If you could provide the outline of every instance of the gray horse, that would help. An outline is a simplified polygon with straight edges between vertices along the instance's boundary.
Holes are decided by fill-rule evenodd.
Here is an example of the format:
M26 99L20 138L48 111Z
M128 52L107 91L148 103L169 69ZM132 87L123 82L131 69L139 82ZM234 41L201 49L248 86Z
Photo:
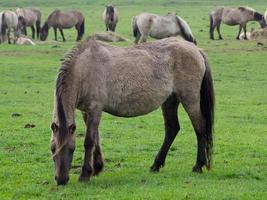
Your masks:
M118 22L118 12L116 8L112 6L106 6L105 10L104 11L102 16L106 26L106 31L107 31L111 30L109 31L115 32L116 26Z
M263 15L255 11L254 9L247 7L232 8L226 7L216 7L215 9L211 11L209 15L210 19L210 39L214 40L214 31L216 27L219 37L219 39L222 39L222 36L220 32L220 28L221 22L222 22L227 25L233 26L235 25L239 25L239 30L238 34L236 38L237 39L239 40L242 29L244 30L244 35L245 33L244 39L247 39L246 31L246 26L247 22L252 21L257 21L261 24L261 28L265 28L266 24Z
M212 156L213 136L214 94L212 76L206 57L195 45L182 39L174 38L167 38L150 43L146 43L127 48L117 47L89 39L76 46L66 57L61 66L56 83L53 120L51 127L52 131L51 146L55 168L55 178L58 185L65 185L69 179L69 172L75 147L74 133L75 129L75 108L81 110L87 127L84 144L85 150L84 162L79 180L88 181L90 177L101 172L104 164L101 150L100 137L98 129L102 112L106 112L119 117L132 117L144 115L151 112L161 106L165 123L165 138L150 170L156 173L163 166L169 149L180 129L177 112L179 104L183 105L190 118L197 136L198 145L196 162L192 171L201 173L203 165L210 169Z
M189 26L185 20L180 17L175 14L177 13L170 13L165 16L162 16L151 13L143 13L136 16L133 19L133 33L135 38L137 39L135 41L136 45L139 41L142 42L146 42L148 36L149 36L156 39L161 39L173 36L181 35L185 40L192 42L196 44L196 40L194 38L191 30Z
M65 12L58 10L54 10L48 17L48 18L41 29L40 35L40 39L43 41L47 39L49 28L53 27L55 35L55 40L57 40L57 29L59 29L63 40L65 42L66 40L64 36L63 29L68 29L74 27L76 28L77 32L77 36L76 41L82 40L81 39L84 33L84 25L85 21L84 17L82 13L78 11L65 11Z

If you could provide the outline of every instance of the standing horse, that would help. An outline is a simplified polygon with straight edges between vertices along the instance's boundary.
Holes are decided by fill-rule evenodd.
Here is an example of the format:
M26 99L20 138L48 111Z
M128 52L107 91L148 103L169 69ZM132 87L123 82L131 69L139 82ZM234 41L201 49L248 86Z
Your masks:
M246 26L247 22L252 21L257 21L260 23L261 27L262 28L266 27L266 24L263 18L263 15L257 12L254 9L247 7L231 8L225 7L217 7L212 11L211 11L209 15L210 19L210 39L214 40L214 31L216 27L219 37L219 39L222 39L222 36L220 32L220 28L221 22L222 22L227 25L233 26L235 25L239 25L239 30L238 34L236 38L237 39L239 40L239 36L243 28L245 36L244 39L247 39L246 30Z
M11 11L5 11L2 13L1 22L1 39L4 40L4 39L7 33L8 41L8 43L11 44L11 40L10 35L11 31L13 31L13 42L14 44L16 39L19 35L19 27L20 29L18 17L16 13ZM3 42L5 41L1 41Z
M39 10L35 8L18 8L17 7L16 12L18 16L23 18L25 26L24 25L24 30L23 30L25 35L27 35L27 32L26 27L31 27L32 33L32 38L35 39L35 29L34 24L36 27L37 38L39 38L40 30L41 18L41 14L40 10Z
M136 45L139 41L142 42L146 42L148 36L149 36L156 39L161 39L173 36L181 35L185 40L192 42L196 44L196 40L194 38L191 30L189 26L185 20L178 16L174 13L169 13L168 15L164 16L160 16L155 14L149 13L143 13L133 18L133 33L135 38L137 39L135 41Z
M5 41L4 40L2 33L2 18L3 12L0 12L0 44Z
M214 94L212 76L206 57L194 44L178 38L168 38L162 40L126 48L112 46L90 39L78 45L67 55L60 68L56 83L53 121L51 125L52 132L51 149L55 166L55 179L60 186L67 183L69 179L69 172L75 147L74 133L75 129L75 109L77 108L82 111L85 123L87 127L84 144L85 150L84 162L79 180L87 182L92 175L97 175L103 168L103 160L98 129L101 117L103 111L119 117L132 117L144 115L151 112L161 106L165 123L165 139L150 170L157 172L164 164L167 153L180 128L177 113L178 105L182 104L190 118L197 136L198 146L196 163L193 168L193 172L201 172L204 165L210 170L211 164L213 139Z
M118 22L118 12L116 8L112 6L106 6L106 7L104 11L102 16L105 24L106 26L106 31L110 31L108 30L115 32L116 26Z
M53 27L55 35L55 40L57 40L57 29L59 29L63 40L64 42L66 41L64 35L62 28L63 29L67 29L71 28L75 26L75 27L77 31L77 41L81 40L82 37L84 33L84 21L85 21L84 17L82 13L78 11L69 11L63 12L59 10L54 10L48 17L48 18L41 29L40 35L40 39L43 41L47 39L48 33L50 27Z
M266 24L267 24L267 8L264 14L264 19Z

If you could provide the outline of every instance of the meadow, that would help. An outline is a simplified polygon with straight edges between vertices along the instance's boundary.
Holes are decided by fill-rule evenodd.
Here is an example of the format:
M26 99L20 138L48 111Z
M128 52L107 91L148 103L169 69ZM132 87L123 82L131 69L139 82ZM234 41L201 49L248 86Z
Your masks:
M134 15L143 12L151 12L161 14L174 11L188 22L198 42L198 46L204 49L208 56L213 75L216 95L215 138L214 168L210 171L204 170L204 174L195 174L191 172L196 156L196 137L188 117L181 106L179 110L181 130L170 150L164 167L158 174L150 173L149 169L162 142L164 135L163 121L160 109L141 117L126 119L103 114L100 129L105 160L105 167L102 173L87 183L79 183L78 179L83 158L83 144L85 128L79 111L76 112L76 149L70 176L70 181L67 186L57 186L54 180L54 166L51 158L50 145L50 127L52 115L55 78L64 54L75 45L76 31L72 30L64 31L67 42L55 42L52 29L46 42L37 42L37 46L20 46L4 44L0 45L0 199L139 199L221 199L226 200L267 199L267 81L267 41L235 41L238 28L222 25L221 30L224 40L209 41L209 26L208 13L215 5L226 5L233 6L248 5L263 13L267 6L266 0L245 1L241 0L232 1L228 0L217 1L207 0L153 0L149 1L135 0L114 0L110 2L118 7L120 20L116 31L131 40L127 42L116 43L112 45L129 46L133 45L131 20ZM64 0L60 1L48 0L0 0L0 10L13 9L17 7L39 7L43 14L42 23L55 8L67 10L77 9L83 12L86 18L85 35L106 30L101 18L104 7L109 1L99 0ZM248 28L254 27L259 28L259 24L250 21ZM32 128L24 128L26 124L36 125Z

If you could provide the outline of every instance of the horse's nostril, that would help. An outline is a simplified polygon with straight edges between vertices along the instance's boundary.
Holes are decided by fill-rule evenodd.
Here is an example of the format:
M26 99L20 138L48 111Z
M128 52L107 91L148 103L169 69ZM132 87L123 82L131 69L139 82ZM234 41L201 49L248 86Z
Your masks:
M57 182L57 176L54 177Z

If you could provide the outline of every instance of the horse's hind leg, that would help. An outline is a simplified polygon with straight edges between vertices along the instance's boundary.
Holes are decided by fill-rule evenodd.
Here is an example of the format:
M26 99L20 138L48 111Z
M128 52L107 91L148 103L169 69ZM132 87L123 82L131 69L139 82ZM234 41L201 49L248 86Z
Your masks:
M162 145L155 159L153 164L150 169L153 172L158 172L160 168L164 166L165 161L168 151L176 136L180 129L179 123L178 120L177 111L179 103L177 100L176 96L172 95L162 106L162 110L164 118L165 128L165 137Z
M7 34L8 40L8 44L11 44L10 31L10 30L9 28Z
M206 150L206 146L207 144L205 136L205 123L206 123L203 117L202 116L200 105L200 98L194 97L192 96L182 101L182 103L186 111L187 112L192 123L197 137L197 146L198 144L197 151L197 156L196 163L192 170L193 172L197 172L202 173L202 167L207 164Z
M59 29L64 43L66 41L64 35L63 31L60 27Z
M32 38L35 39L35 29L33 25L31 26L32 34Z
M90 177L94 174L93 157L94 152L97 144L96 143L98 132L98 128L100 121L101 117L101 113L102 111L97 107L99 106L95 106L95 107L90 109L86 118L86 123L87 129L84 144L85 151L84 162L81 174L79 178L79 181L88 181Z
M40 29L41 23L38 19L36 22L36 29L37 35L37 39L39 39L40 33Z
M247 36L247 32L246 25L243 27L244 33L244 39L247 40L248 40Z

